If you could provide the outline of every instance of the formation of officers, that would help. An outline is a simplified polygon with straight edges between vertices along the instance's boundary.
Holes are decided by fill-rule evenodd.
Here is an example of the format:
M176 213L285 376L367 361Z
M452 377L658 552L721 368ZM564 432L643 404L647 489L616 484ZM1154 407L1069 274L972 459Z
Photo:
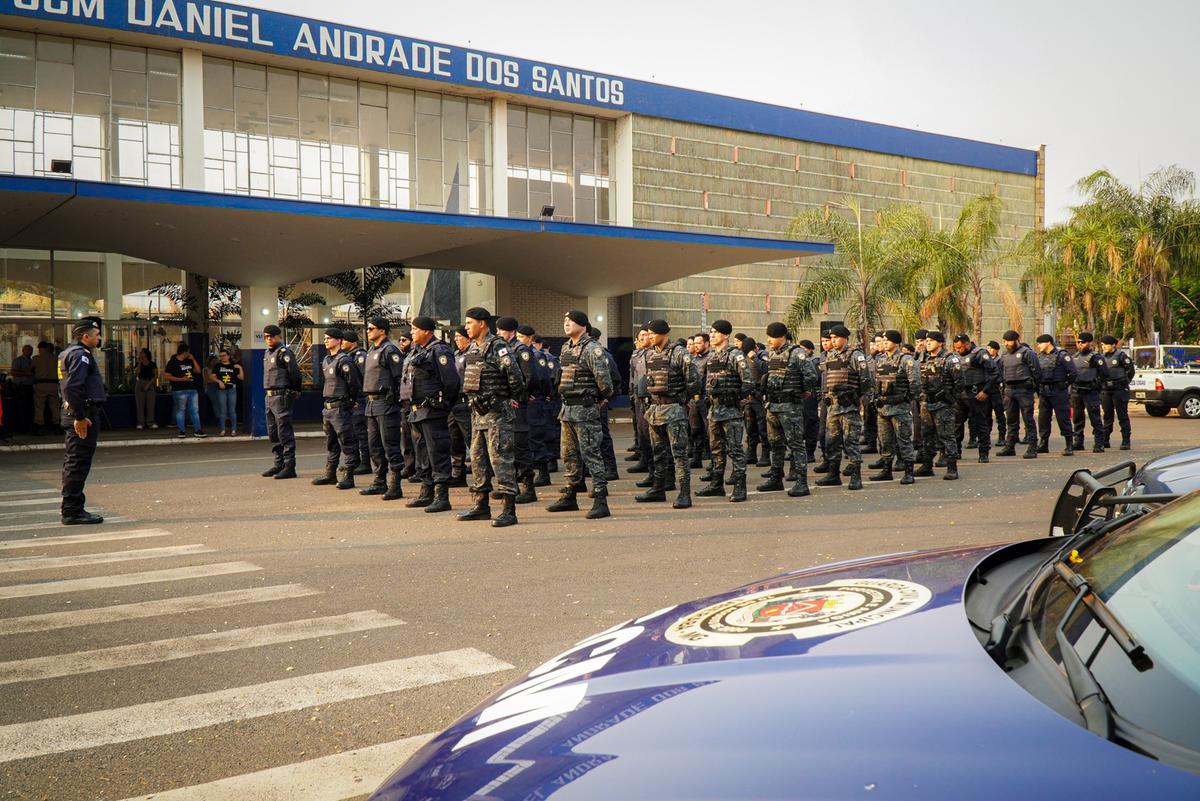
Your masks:
M1119 424L1122 450L1132 446L1127 404L1134 363L1111 336L1102 337L1099 352L1090 333L1079 333L1076 353L1069 354L1043 333L1032 350L1014 330L980 348L968 336L921 330L909 345L896 330L881 331L864 347L854 346L846 326L833 326L817 348L808 340L795 341L782 321L767 325L765 346L720 320L689 339L672 339L667 321L647 322L638 333L629 371L635 430L629 473L642 474L637 503L668 502L678 509L691 507L694 495L747 501L748 466L768 467L756 491L809 496L809 460L815 460L816 485L862 489L863 454L878 453L867 480L909 484L944 467L942 478L955 481L964 444L989 462L994 419L1000 456L1012 456L1023 442L1025 459L1048 452L1052 421L1056 420L1068 455L1084 446L1085 425L1091 426L1093 452L1103 452ZM496 528L517 524L517 505L537 501L536 487L549 485L561 456L565 482L549 512L579 511L581 493L591 498L588 519L609 517L608 484L619 477L606 408L622 378L584 312L572 309L563 318L564 345L556 358L532 328L477 307L468 310L451 346L437 337L435 320L419 316L393 339L388 320L376 317L367 324L365 349L353 330L327 329L322 389L326 468L312 483L354 489L356 474L373 477L360 494L402 500L406 478L421 487L404 505L434 513L451 511L449 487L468 486L472 505L457 515L460 520L489 520ZM263 476L296 478L291 406L300 389L300 371L277 326L267 326L264 372L269 436L276 461ZM691 471L702 467L709 463L694 494Z

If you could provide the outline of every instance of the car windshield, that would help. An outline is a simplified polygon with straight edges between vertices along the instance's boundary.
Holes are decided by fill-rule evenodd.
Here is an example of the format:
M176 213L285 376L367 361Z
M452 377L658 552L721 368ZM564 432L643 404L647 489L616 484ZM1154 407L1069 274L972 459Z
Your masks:
M1200 491L1162 507L1157 511L1094 542L1070 557L1071 564L1153 660L1153 668L1140 672L1082 604L1077 606L1064 631L1093 673L1119 715L1138 726L1194 749L1200 744L1200 632ZM1040 640L1053 659L1062 662L1054 633L1076 592L1056 578L1044 584L1034 605L1035 625Z

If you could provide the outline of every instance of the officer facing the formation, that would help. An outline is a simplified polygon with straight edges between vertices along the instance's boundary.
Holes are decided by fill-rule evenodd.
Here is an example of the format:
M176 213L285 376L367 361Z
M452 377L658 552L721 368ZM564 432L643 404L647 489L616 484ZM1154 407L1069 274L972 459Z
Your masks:
M1034 398L1041 376L1041 370L1039 360L1029 347L1020 341L1017 331L1009 330L1003 336L1005 352L1000 355L1000 376L1003 383L1007 434L1005 446L997 452L997 456L1014 456L1020 427L1023 422L1028 438L1028 447L1023 457L1028 459L1037 457L1038 430L1034 414Z
M925 342L927 356L921 364L922 407L921 411L922 433L922 466L914 472L914 476L933 476L933 458L940 448L946 456L947 469L942 479L955 481L958 477L957 466L959 455L956 428L956 399L959 395L962 378L961 361L958 355L946 349L944 333L929 330Z
M968 431L969 441L974 442L978 449L978 462L988 463L991 444L991 398L996 392L994 367L990 356L985 350L976 346L967 334L958 334L953 339L953 349L960 358L961 380L957 402L956 440L961 454L962 433L964 422Z
M461 393L448 418L448 424L450 435L451 461L451 479L449 483L450 487L467 486L466 474L468 457L468 450L471 438L471 412L466 402L465 395ZM466 353L471 343L465 328L460 326L454 330L455 364L461 380L465 372Z
M389 338L390 324L386 318L378 317L369 320L366 331L371 347L366 357L363 378L363 388L369 447L374 467L374 482L359 492L363 495L382 495L385 501L395 500L403 497L401 472L403 461L399 391L403 370L404 358L396 344Z
M517 493L514 459L514 404L525 397L526 390L523 375L506 343L489 331L490 312L480 307L473 307L465 312L467 334L472 340L466 355L463 386L472 414L472 436L470 454L472 469L471 489L474 503L471 509L458 515L459 520L491 520L489 497L490 486L489 469L494 473L496 495L503 500L503 512L492 521L492 527L504 527L516 524L515 498Z
M1040 435L1037 453L1048 453L1052 416L1057 417L1059 429L1066 441L1063 456L1074 455L1073 442L1073 431L1070 415L1069 389L1076 377L1075 363L1066 351L1056 346L1052 334L1042 334L1036 339L1040 374L1039 387L1038 426L1037 430Z
M732 324L726 320L720 319L713 322L710 328L710 344L705 373L705 396L708 402L707 427L709 445L712 456L712 475L708 485L697 491L695 495L703 497L725 497L724 477L727 458L732 464L732 477L733 491L730 497L731 502L747 501L746 486L745 424L743 418L743 406L748 400L753 389L753 381L747 357L742 351L731 344Z
M263 379L266 397L266 419L269 439L274 457L274 464L261 474L265 477L284 479L295 478L296 443L293 429L292 414L295 398L299 396L302 381L298 363L290 349L283 344L281 328L276 325L266 325L263 330L267 349L264 355Z
M883 333L882 349L876 366L875 403L877 410L878 439L881 455L880 472L870 477L871 481L893 481L893 461L897 459L903 472L902 485L914 484L914 465L916 458L913 441L912 399L920 395L921 387L920 371L916 359L899 348L902 338L899 331L888 330Z
M85 317L75 323L71 331L75 342L62 351L58 361L59 388L62 401L61 419L65 430L65 452L62 477L61 521L63 525L97 524L104 522L102 517L86 511L84 489L98 442L98 410L108 397L93 351L101 341L101 323L96 317Z
M365 411L366 399L360 395L356 400L353 409L353 420L359 452L359 465L354 471L356 475L369 475L373 473ZM357 366L360 376L365 373L367 351L359 345L359 338L356 332L352 329L343 329L344 336L342 346L343 350L351 355Z
M602 454L601 406L606 405L614 390L607 358L602 345L588 335L589 322L585 312L571 309L564 317L563 329L568 341L562 346L559 356L561 369L557 389L564 403L559 416L561 427L561 451L566 481L558 499L546 508L551 512L578 511L577 493L582 485L585 465L593 480L593 505L585 517L595 519L611 516L607 504L607 473Z
M551 485L548 470L548 464L551 457L547 445L550 427L559 425L556 420L551 420L548 412L550 396L554 393L555 376L545 353L534 347L535 328L527 324L520 324L516 330L516 337L531 353L535 372L538 376L538 381L535 386L530 387L530 394L527 409L530 431L529 439L534 478L533 483L534 487Z
M353 418L353 405L361 389L361 376L354 358L342 349L343 333L340 328L328 328L323 340L327 354L322 361L323 383L322 391L323 405L323 428L326 438L327 459L325 474L312 480L312 485L335 485L339 489L352 489L354 485L354 469L358 466L359 452Z
M655 464L655 486L634 497L637 502L664 502L671 484L677 484L679 492L673 504L674 508L689 508L692 504L690 485L689 431L686 402L700 393L700 378L692 359L683 346L668 340L670 328L666 320L656 319L647 324L653 336L653 345L647 356L647 390L651 398L646 413Z
M795 468L795 482L788 492L790 497L804 497L810 494L807 479L808 452L805 433L807 414L804 402L818 391L820 379L815 365L805 348L789 343L786 325L778 321L767 325L766 332L768 346L767 363L763 385L763 394L770 455L770 469L766 476L767 481L756 488L760 492L783 491L784 461L789 452Z
M1119 423L1121 434L1120 450L1127 450L1131 449L1131 426L1128 413L1129 385L1135 373L1135 365L1131 357L1124 351L1118 349L1118 340L1109 334L1101 337L1101 347L1108 369L1108 377L1104 380L1101 395L1104 430L1104 447L1111 447L1111 437L1114 425L1114 416Z
M546 376L537 367L532 350L515 337L519 322L511 316L497 318L496 324L497 334L506 343L515 364L521 369L526 390L522 398L516 401L514 408L514 471L520 490L515 499L518 504L537 502L537 497L534 482L534 470L531 444L533 428L528 415L529 397L535 393L545 391Z
M826 439L825 450L829 468L827 475L815 483L819 486L841 486L841 464L843 457L849 462L850 490L861 490L861 450L862 426L861 403L871 392L867 358L860 349L849 347L850 330L844 325L835 325L830 330L831 346L820 366L824 378L823 397L826 410Z
M1092 428L1093 440L1093 453L1104 453L1105 428L1101 415L1101 389L1109 379L1108 364L1104 357L1093 348L1093 333L1081 332L1078 336L1076 353L1072 356L1077 375L1070 394L1073 425L1074 449L1082 450L1084 446L1085 411Z
M451 510L448 492L451 468L449 433L447 418L460 393L460 380L451 348L433 335L437 325L431 317L419 316L413 319L411 326L413 346L405 360L399 397L406 403L415 452L415 475L421 483L421 493L405 505L410 508L423 508L427 514Z

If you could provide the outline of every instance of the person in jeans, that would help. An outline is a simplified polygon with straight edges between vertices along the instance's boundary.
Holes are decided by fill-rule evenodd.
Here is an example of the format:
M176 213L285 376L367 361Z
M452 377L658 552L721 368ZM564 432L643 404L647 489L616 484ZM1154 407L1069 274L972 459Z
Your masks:
M142 348L139 352L134 370L135 374L135 400L137 419L137 429L141 430L147 427L154 429L159 427L155 420L155 412L158 378L158 367L152 359L150 351L146 348Z
M200 428L198 393L196 386L197 377L201 372L201 366L186 343L179 343L176 354L168 362L164 370L164 374L172 389L175 417L179 438L186 438L185 414L190 417L195 438L203 438L207 435Z
M234 436L237 426L237 384L244 379L243 369L240 365L233 362L232 355L228 349L222 348L219 353L218 360L208 371L207 385L221 436Z

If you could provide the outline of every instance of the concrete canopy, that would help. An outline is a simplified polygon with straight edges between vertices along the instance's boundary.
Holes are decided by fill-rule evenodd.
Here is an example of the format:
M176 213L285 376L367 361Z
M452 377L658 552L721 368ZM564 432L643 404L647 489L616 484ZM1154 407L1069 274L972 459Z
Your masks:
M832 252L832 246L825 243L695 234L663 230L350 206L50 178L0 176L0 246L113 252L134 256L239 285L278 286L373 264L396 261L410 267L468 270L540 285L574 296L616 296L688 275L734 265Z

